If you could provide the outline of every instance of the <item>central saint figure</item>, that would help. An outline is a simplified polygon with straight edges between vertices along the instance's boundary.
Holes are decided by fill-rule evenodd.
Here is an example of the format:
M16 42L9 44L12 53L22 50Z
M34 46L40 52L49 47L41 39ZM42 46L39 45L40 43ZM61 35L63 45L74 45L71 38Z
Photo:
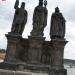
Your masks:
M44 4L45 6L44 8L43 5L43 0L39 0L39 5L35 8L33 16L33 29L31 33L32 36L43 36L43 31L45 27L47 24L47 14L48 12L46 7L47 3L46 0Z

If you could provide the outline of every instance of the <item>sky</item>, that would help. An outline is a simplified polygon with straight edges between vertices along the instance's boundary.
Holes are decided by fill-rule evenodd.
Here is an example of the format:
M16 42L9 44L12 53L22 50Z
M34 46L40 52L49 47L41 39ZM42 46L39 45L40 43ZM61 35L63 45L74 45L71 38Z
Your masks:
M66 20L66 33L65 37L68 42L65 47L64 52L64 58L71 59L75 59L75 0L47 0L48 4L47 6L48 12L48 20L47 25L44 30L44 38L45 36L47 41L48 40L49 42L50 38L50 34L49 36L50 30L51 15L54 11L56 6L57 7L58 6L63 15ZM13 21L15 9L14 8L14 4L16 0L8 0L4 1L0 0L0 48L6 49L7 45L7 40L5 36L5 34L6 34L11 31L12 21ZM32 21L34 9L38 4L38 1L40 0L19 0L20 4L19 5L20 8L21 2L25 2L26 4L25 9L27 10L28 14L28 18L27 23L26 25L22 36L24 37L22 38L27 38L29 36L33 26L32 25Z

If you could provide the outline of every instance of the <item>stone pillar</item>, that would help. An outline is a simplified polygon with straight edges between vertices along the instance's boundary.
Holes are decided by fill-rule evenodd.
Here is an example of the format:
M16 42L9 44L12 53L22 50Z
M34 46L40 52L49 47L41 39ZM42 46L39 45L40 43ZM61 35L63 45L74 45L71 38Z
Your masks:
M51 58L52 60L51 65L53 70L55 74L52 75L56 75L56 73L59 73L57 75L66 75L66 70L64 68L63 61L64 57L63 59L64 52L64 48L67 42L65 39L53 39L51 40L52 46L51 55L52 53ZM63 72L64 72L64 73L63 74Z
M5 61L16 61L17 58L18 60L18 53L20 49L20 40L22 37L18 35L11 34L7 33L9 34L6 34L7 40L7 49L6 54Z
M28 52L29 56L28 54L29 59L29 63L40 63L41 59L41 54L43 43L43 42L45 39L46 38L42 37L37 36L39 37L33 36L29 36L29 45L30 47Z

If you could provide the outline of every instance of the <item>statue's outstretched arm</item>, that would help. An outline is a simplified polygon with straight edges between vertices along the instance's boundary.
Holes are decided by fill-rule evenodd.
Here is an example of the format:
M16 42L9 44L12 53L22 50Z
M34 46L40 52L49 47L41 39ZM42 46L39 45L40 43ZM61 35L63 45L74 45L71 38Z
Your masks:
M19 0L16 0L14 7L16 9L17 9L19 4Z

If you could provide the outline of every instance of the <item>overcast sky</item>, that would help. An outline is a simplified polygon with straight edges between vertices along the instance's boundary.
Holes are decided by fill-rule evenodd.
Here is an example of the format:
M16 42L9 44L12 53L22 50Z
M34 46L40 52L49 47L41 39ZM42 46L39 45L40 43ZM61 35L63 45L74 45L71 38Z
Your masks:
M48 7L48 23L44 31L44 35L46 38L46 40L50 40L49 36L50 28L50 23L51 15L54 11L55 7L56 7L58 6L60 10L60 13L61 11L66 20L66 37L65 35L66 40L67 40L69 41L67 45L66 44L65 48L64 58L72 59L75 59L75 0L47 0L48 2L47 9ZM14 4L16 0L7 0L2 2L2 0L0 0L0 48L2 48L6 49L7 45L7 40L5 36L5 33L6 35L9 31L10 33L11 28L14 15L14 10L15 12L14 8ZM32 20L34 8L38 5L38 2L39 0L18 0L20 1L20 5L22 1L24 1L26 4L25 10L26 9L28 13L28 20L26 25L25 28L23 35L24 38L28 38L26 37L29 36L32 29Z

